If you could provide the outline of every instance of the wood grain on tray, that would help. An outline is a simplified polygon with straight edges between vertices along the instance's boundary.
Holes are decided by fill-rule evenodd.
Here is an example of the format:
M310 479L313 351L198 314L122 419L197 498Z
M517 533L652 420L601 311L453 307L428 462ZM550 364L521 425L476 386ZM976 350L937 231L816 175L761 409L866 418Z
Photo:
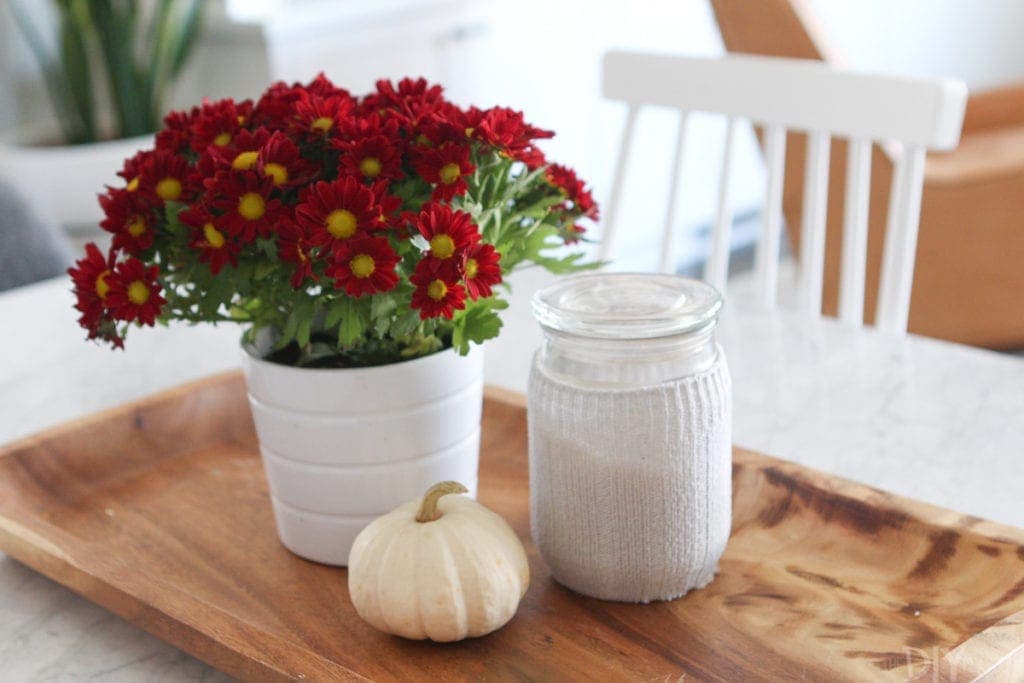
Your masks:
M603 602L576 595L552 582L529 539L525 415L521 396L491 390L485 404L479 499L507 518L527 545L534 579L517 615L504 629L487 637L448 645L406 641L376 632L357 618L347 596L345 571L314 564L291 555L278 543L241 377L227 373L43 433L0 450L0 549L149 631L229 673L247 679L302 679L446 677L556 679L697 679L922 680L972 680L984 674L1016 681L1024 665L1024 532L894 496L738 448L734 456L734 529L717 578L709 588L676 601L645 606Z

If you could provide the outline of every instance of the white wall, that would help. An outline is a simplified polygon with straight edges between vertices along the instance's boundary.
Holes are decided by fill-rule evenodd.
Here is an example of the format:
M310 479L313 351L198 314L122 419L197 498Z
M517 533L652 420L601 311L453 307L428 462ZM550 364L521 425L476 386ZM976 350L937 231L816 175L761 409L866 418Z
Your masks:
M1024 2L1016 0L811 0L811 5L840 52L852 66L884 72L960 77L973 88L990 87L1014 81L1024 81Z

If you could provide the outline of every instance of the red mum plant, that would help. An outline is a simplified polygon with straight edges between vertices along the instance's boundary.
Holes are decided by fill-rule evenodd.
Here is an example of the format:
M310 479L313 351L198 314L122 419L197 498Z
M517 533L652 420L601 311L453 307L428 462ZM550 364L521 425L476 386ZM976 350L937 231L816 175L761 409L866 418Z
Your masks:
M265 330L277 341L271 359L303 365L348 367L393 362L455 346L460 353L498 334L507 273L530 262L559 273L587 268L580 254L548 253L581 238L584 221L597 219L597 207L588 189L570 168L549 163L536 143L553 134L526 123L521 113L507 108L462 108L446 100L442 89L423 80L379 81L375 92L357 98L322 75L307 85L277 83L256 102L224 100L167 115L154 147L127 160L120 174L125 184L107 189L100 199L112 244L106 254L92 243L70 272L80 321L90 337L120 347L130 327L171 321L240 323L247 326L246 340Z

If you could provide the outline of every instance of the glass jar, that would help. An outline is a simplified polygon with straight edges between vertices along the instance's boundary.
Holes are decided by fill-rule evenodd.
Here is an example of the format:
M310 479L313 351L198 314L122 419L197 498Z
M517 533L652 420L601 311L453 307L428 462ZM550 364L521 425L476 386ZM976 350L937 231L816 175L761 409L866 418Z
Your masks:
M731 394L727 364L713 336L722 299L714 288L702 282L672 275L599 273L566 278L534 295L533 311L544 332L544 343L535 355L530 379L528 408L532 536L557 581L578 592L603 599L636 602L672 599L711 582L729 535L731 520Z

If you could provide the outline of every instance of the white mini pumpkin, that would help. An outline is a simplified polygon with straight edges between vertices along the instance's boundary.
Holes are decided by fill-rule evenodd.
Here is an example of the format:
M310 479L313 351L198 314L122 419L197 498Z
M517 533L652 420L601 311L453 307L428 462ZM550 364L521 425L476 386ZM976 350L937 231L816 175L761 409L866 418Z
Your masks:
M432 486L420 500L410 501L374 521L359 534L350 551L348 566L349 595L360 617L379 630L407 638L447 642L485 635L505 625L514 615L529 583L529 567L523 545L503 518L468 497L447 494L464 493L468 490L458 482L443 482Z

